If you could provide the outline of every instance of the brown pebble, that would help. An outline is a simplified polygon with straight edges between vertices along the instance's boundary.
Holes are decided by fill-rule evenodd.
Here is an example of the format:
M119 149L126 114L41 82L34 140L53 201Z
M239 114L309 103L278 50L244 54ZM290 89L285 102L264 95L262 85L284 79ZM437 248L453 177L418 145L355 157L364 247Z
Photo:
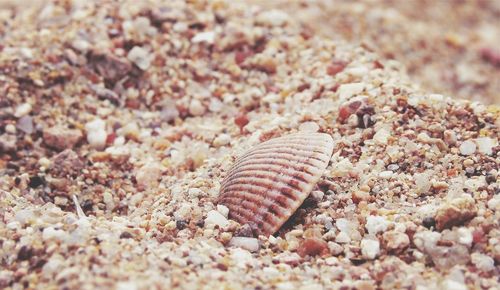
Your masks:
M451 228L454 226L462 225L462 224L476 216L477 208L472 198L468 197L469 198L459 198L455 199L450 202L443 205L438 209L435 217L436 223L436 228L440 231L444 229Z
M315 256L319 255L322 256L328 254L329 252L328 243L323 240L315 238L309 238L304 240L300 243L300 244L297 250L297 252L301 257L310 256Z

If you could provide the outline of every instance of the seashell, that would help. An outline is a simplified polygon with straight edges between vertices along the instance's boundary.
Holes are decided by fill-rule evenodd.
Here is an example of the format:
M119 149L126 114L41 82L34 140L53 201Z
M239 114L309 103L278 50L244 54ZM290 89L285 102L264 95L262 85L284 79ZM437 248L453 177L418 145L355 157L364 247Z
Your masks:
M269 140L260 144L248 151L235 162L222 183L218 203L225 205L230 209L228 217L242 224L247 224L259 235L272 235L287 221L303 202L321 177L328 164L333 152L333 140L330 135L322 133L297 133Z

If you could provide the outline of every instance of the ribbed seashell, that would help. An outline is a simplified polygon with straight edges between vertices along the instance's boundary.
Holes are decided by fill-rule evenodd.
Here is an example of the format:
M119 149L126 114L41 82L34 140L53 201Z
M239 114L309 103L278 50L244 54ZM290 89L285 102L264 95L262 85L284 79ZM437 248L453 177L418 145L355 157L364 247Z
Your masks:
M241 224L247 224L259 235L270 235L275 233L292 215L299 207L310 193L322 175L328 164L333 152L333 140L330 135L322 133L296 133L266 141L251 149L238 159L228 173L222 183L218 202L229 208L229 217Z

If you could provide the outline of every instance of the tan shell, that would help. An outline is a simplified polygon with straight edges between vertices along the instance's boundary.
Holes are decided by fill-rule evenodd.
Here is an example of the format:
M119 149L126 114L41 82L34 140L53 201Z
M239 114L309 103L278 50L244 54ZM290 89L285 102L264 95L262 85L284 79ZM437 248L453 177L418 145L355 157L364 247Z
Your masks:
M222 183L219 202L229 208L229 217L241 224L248 224L259 235L272 235L284 224L303 202L321 177L329 162L333 151L333 140L330 135L322 133L297 133L269 140L258 145L247 152L237 160Z

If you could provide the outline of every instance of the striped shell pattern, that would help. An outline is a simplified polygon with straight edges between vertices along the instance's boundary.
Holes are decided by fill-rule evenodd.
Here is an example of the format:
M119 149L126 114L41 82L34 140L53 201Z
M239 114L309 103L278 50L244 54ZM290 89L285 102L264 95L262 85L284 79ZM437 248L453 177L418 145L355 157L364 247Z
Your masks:
M238 159L229 171L222 184L218 203L225 205L229 208L229 217L241 224L248 224L258 235L270 235L275 233L292 215L296 211L313 189L315 185L321 177L328 164L333 152L333 140L330 135L322 133L296 133L266 141L251 149Z

